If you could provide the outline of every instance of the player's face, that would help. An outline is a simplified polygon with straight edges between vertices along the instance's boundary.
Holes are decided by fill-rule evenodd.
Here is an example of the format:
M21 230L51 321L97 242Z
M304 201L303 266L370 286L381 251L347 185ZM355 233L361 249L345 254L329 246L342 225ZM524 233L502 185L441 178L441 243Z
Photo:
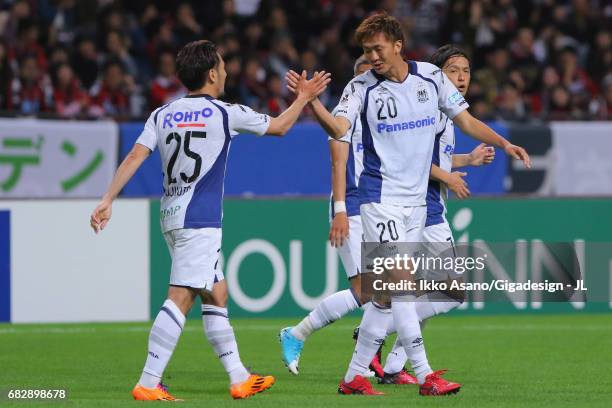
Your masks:
M357 68L355 75L356 76L360 75L369 70L372 69L372 65L368 63L361 63Z
M363 41L362 45L365 56L377 74L384 75L395 65L401 62L401 57L402 41L392 41L383 33L377 33L377 34Z
M443 71L457 88L464 97L467 92L471 78L470 65L468 60L462 56L455 56L449 58L443 67Z

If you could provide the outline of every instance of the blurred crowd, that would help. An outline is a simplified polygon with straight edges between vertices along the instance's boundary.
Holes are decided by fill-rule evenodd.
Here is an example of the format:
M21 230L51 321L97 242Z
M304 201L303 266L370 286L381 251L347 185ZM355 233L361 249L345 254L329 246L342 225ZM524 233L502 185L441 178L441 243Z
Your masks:
M284 75L288 69L313 71L322 69L332 73L333 82L321 99L329 106L334 106L344 86L352 76L353 62L362 53L352 35L363 17L376 10L385 10L399 19L406 31L406 58L424 60L440 45L451 42L462 46L472 58L472 83L468 97L473 113L480 118L520 121L533 120L612 120L612 3L608 0L411 0L249 0L163 1L129 0L0 0L0 110L11 114L84 118L112 117L121 120L146 117L152 109L184 95L186 91L175 76L175 54L185 43L204 38L216 41L226 62L227 78L225 100L246 104L260 111L278 115L290 102L292 97L285 90Z

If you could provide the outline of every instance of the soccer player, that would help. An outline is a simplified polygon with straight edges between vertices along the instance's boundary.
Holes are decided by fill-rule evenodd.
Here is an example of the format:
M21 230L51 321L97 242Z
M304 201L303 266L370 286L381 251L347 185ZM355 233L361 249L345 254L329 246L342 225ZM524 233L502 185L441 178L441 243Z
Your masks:
M112 202L142 163L155 148L159 146L162 162L164 194L161 200L160 223L172 258L168 296L154 322L149 337L147 359L141 376L132 393L135 400L176 400L161 383L161 379L185 325L186 316L198 295L202 300L202 318L206 336L229 376L231 396L236 399L245 398L270 388L275 382L274 377L250 374L241 362L233 330L230 324L226 307L227 287L218 264L221 241L223 188L228 150L233 137L242 132L282 136L290 129L307 103L326 89L330 74L318 73L308 82L304 71L299 85L297 98L289 108L276 118L255 112L246 106L228 104L216 99L223 94L226 75L224 62L213 42L202 40L189 43L179 53L177 59L177 71L179 79L188 90L188 95L157 109L151 114L133 148L119 167L106 193L91 215L90 223L96 234L104 229L111 218Z
M470 193L462 178L467 173L453 172L452 169L467 166L478 166L491 163L495 155L494 148L481 144L468 154L454 154L455 144L454 122L440 111L432 162L432 175L429 182L426 196L427 210L423 241L432 244L433 251L444 251L452 248L454 242L451 229L445 215L447 210L448 187L460 198L464 198ZM453 45L443 45L431 56L430 62L440 68L462 95L466 95L470 82L470 61L466 53ZM417 314L421 323L421 328L426 320L436 315L448 312L461 304L462 299L457 299L456 294L446 293L421 294L416 303ZM400 341L396 341L385 362L383 378L379 378L379 384L400 384L405 375L403 369L408 358Z
M282 329L279 335L283 361L291 373L299 375L299 358L306 339L314 332L330 324L366 303L361 297L360 262L362 232L357 191L357 185L363 166L363 146L361 142L361 127L358 121L344 137L338 140L330 138L329 143L332 165L332 195L330 207L331 218L330 239L331 244L336 247L351 285L350 289L339 291L327 297L296 326ZM363 55L355 61L354 74L359 75L372 68Z
M362 233L357 184L363 168L363 149L360 121L356 121L351 130L342 138L337 140L330 137L329 143L332 160L332 184L333 190L331 204L332 225L330 231L330 242L336 247L351 283L351 289L339 292L328 297L296 326L283 329L280 335L283 359L290 372L297 375L299 358L306 338L313 332L327 325L359 307L358 299L364 302L361 296L361 281L359 273ZM452 173L450 163L446 166L451 156L455 167L476 166L492 162L495 150L482 144L468 154L454 154L454 134L451 126L446 126L446 121L442 121L442 130L438 131L440 154L445 155L442 161L447 171L439 171L440 160L433 160L432 168L439 169L437 175L449 183L451 189L461 198L465 198L469 191L463 177L465 173ZM369 366L382 384L416 384L418 380L403 369L406 362L406 356L399 341L394 347L386 362L386 372L380 364L380 348ZM445 312L448 304L432 305L420 299L416 306L420 321L424 321L436 314ZM450 78L464 96L469 84L469 64L466 84L465 64L461 64L458 76L459 80L455 83L454 76ZM431 182L428 191L428 217L438 215L439 201L435 201L430 198L430 189L441 184L437 181ZM372 68L363 55L356 60L354 69L355 77ZM424 241L431 239L428 232L441 228L435 224L426 227ZM442 194L442 206L445 202L447 194ZM432 308L436 308L437 313L432 313ZM358 328L355 332L355 339L358 334ZM458 69L453 66L453 73ZM392 326L389 331L395 332ZM447 127L451 131L443 131Z
M523 148L513 145L466 111L468 105L461 94L440 69L429 63L402 60L403 35L399 21L383 12L370 16L361 23L356 32L356 37L373 69L353 79L347 86L332 116L316 98L311 104L317 119L329 135L337 139L345 135L357 120L361 121L364 147L364 168L359 181L360 210L365 242L421 242L426 219L426 197L435 140L438 109L444 113L467 134L487 144L498 146L511 156L530 166L529 156ZM391 314L383 310L387 305L375 304L365 310L355 351L347 372L339 387L339 392L345 394L379 394L363 376L387 331L388 321L392 319L419 383L421 395L442 395L457 392L461 385L442 379L442 372L431 370L426 355L414 299L415 293L394 293L391 298ZM402 279L412 279L411 269L397 271Z

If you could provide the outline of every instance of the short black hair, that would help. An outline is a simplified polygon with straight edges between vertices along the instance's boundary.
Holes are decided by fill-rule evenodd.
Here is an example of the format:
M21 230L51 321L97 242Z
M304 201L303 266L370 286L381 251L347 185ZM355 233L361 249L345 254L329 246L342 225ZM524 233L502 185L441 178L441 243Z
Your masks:
M452 44L447 44L442 46L435 51L430 58L430 63L434 64L440 68L443 68L444 64L452 57L458 57L458 56L466 58L471 65L470 59L467 54L467 53L460 48Z
M192 41L186 45L179 51L176 62L177 66L177 74L180 80L189 91L194 91L201 88L206 82L208 71L216 67L220 61L216 46L213 42L206 40Z

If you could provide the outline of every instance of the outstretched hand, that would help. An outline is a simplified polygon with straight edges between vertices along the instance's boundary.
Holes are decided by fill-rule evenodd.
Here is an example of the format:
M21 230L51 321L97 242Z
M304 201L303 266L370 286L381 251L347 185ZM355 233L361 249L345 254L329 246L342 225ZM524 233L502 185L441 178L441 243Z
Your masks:
M288 90L299 97L302 96L310 101L317 97L324 92L331 79L331 74L324 71L317 71L309 81L307 77L305 69L301 75L292 70L286 73L287 86Z
M521 160L526 168L531 168L531 163L530 158L528 154L524 148L512 144L508 144L504 149L507 154L517 160Z
M479 166L489 164L494 160L495 154L495 150L492 146L488 146L484 143L479 144L469 155L469 164L472 166Z

